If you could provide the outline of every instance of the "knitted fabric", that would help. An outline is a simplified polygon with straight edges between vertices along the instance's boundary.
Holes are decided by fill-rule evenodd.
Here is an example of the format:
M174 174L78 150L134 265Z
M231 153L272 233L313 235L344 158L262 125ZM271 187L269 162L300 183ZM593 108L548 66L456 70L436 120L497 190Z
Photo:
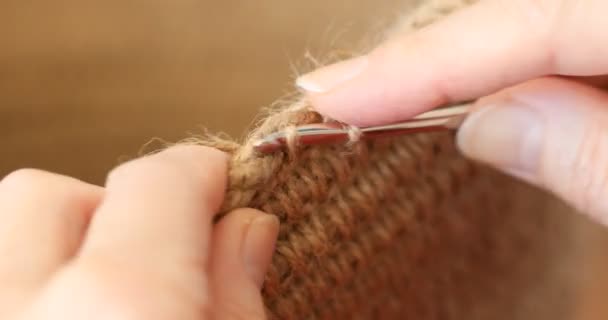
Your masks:
M232 153L229 188L223 211L241 207L257 208L281 218L281 228L275 256L266 280L263 291L269 318L277 319L567 319L570 311L570 276L563 271L568 269L568 253L573 251L577 228L575 218L550 196L489 169L464 159L456 150L452 133L422 134L357 143L353 145L298 146L296 136L291 139L287 150L267 155L253 151L253 141L268 134L302 124L319 122L323 119L300 101L293 106L273 113L260 124L242 145L218 138L206 143ZM428 17L429 9L437 17L449 12L435 2L422 7L418 14L405 20L408 26L418 26L433 20Z

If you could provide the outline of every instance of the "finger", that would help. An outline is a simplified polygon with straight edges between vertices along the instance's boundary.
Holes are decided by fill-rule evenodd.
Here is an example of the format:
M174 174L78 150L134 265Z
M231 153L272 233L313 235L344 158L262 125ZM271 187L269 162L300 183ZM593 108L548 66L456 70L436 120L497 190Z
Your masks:
M205 276L212 219L223 199L227 173L227 156L216 149L198 146L177 146L154 155L135 160L118 167L109 174L106 185L106 195L92 221L79 260L83 267L105 265L121 274L129 276L131 281L154 288L150 293L173 297L163 305L180 300L178 306L189 300L196 309L184 310L194 316L206 299ZM177 290L171 294L169 288Z
M458 144L465 154L552 191L579 209L608 224L608 93L576 82L555 78L546 78L528 82L506 90L479 102L478 106L464 122L458 134Z
M608 75L597 75L599 76L581 77L564 77L567 79L573 80L584 84L605 90L607 90L608 88Z
M91 214L100 201L103 192L101 188L68 177L32 169L22 169L6 176L0 183L0 258L0 282L2 286L0 290L0 312L16 305L15 299L19 299L37 289L62 265L75 254L80 244Z
M608 8L608 2L601 0L578 1L574 0L515 0L488 0L482 1L418 32L397 36L375 49L370 54L318 70L298 79L297 84L306 91L312 104L323 114L348 123L365 126L400 120L444 103L473 99L529 79L552 74L585 76L608 73L608 33L604 32L608 27L608 21L603 14Z
M274 216L263 213L253 209L242 209L232 212L220 221L214 230L212 256L212 273L214 315L216 319L265 319L264 308L261 295L261 288L265 274L272 257L279 226L278 219Z

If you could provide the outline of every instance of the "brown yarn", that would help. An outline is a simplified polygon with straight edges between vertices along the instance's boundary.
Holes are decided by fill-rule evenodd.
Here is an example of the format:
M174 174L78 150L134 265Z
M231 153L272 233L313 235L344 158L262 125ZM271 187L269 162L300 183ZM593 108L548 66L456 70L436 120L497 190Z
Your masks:
M566 262L561 252L568 252L573 232L572 217L552 208L556 203L545 195L488 169L468 162L457 154L450 134L433 134L381 140L359 145L347 154L344 147L334 146L302 148L292 162L284 152L268 156L252 155L245 160L236 156L232 164L230 191L225 210L244 206L257 208L280 217L282 223L277 252L264 289L269 314L275 319L401 319L566 319L569 304L562 294L568 294L568 281L560 273ZM538 300L543 303L528 310L525 303Z
M300 102L291 107L270 115L241 146L216 140L207 144L224 148L232 154L229 188L223 211L244 207L253 207L278 216L282 222L276 254L264 286L264 297L270 319L568 319L570 309L571 277L567 274L569 255L574 249L577 230L575 217L549 196L489 169L465 160L456 151L451 133L424 134L343 145L303 147L292 139L286 151L268 155L257 154L253 149L253 141L268 134L294 126L322 121L322 117ZM433 20L424 15L408 19L412 27ZM445 7L438 15L446 15Z

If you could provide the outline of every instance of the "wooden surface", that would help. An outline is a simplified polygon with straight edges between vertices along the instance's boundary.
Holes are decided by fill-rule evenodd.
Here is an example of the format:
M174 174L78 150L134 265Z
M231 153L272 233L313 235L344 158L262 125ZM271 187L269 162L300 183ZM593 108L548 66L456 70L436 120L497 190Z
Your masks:
M101 183L106 171L124 158L135 156L143 145L153 137L175 141L201 131L203 127L237 136L242 135L259 110L287 92L295 72L291 64L302 67L303 53L308 49L321 56L337 41L342 48L357 47L362 34L374 34L387 22L414 2L405 0L320 0L298 1L270 0L242 1L182 0L3 0L0 4L0 137L1 141L0 176L20 167L37 167L72 175L90 182ZM608 292L608 280L605 276L607 238L603 230L593 228L586 266L581 270L589 280L582 284L580 320L605 319L608 315L603 298Z

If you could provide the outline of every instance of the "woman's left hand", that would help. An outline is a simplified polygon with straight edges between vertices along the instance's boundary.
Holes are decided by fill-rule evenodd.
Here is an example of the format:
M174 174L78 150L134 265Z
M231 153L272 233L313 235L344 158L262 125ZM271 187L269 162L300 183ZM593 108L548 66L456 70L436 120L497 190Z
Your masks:
M265 318L260 290L267 267L271 260L278 231L278 220L273 216L251 209L241 209L230 213L214 226L212 221L222 202L226 186L227 156L214 149L197 146L180 146L121 165L109 174L104 188L59 175L31 169L19 170L7 176L0 183L0 318L18 320L72 320L91 319L141 320L260 319Z

